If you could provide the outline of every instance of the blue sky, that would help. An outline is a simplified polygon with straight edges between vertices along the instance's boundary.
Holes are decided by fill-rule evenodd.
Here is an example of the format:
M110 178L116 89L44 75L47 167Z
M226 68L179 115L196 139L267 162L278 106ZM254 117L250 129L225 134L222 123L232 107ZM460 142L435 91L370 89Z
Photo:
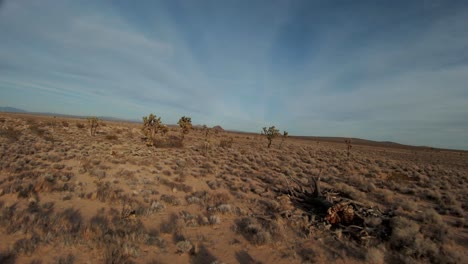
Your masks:
M176 123L180 116L189 115L196 124L219 125L231 129L257 132L264 126L274 125L295 135L339 136L395 141L409 144L468 149L468 3L464 1L344 1L254 1L229 0L197 1L131 1L5 0L0 2L0 106L11 106L33 111L86 115L98 115L137 119L151 112L161 116L165 123Z

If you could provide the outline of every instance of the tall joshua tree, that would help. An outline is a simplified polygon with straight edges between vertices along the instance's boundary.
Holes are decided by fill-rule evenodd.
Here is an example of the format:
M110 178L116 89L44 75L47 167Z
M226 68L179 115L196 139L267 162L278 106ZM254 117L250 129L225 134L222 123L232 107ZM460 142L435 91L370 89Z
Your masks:
M186 134L188 134L192 128L192 124L191 119L192 118L184 116L179 119L178 124L180 126L181 130L181 140L183 141L184 138Z
M88 117L87 120L90 126L90 135L93 136L95 135L97 128L99 124L98 121L100 120L96 117Z
M268 148L270 148L272 143L272 140L276 137L280 135L279 130L274 127L276 126L272 126L267 129L266 127L263 127L263 132L262 130L261 135L265 136L267 138L268 142Z
M143 117L143 125L142 130L148 140L147 144L151 146L155 145L154 144L155 137L159 130L162 128L161 117L158 117L151 113L148 117Z

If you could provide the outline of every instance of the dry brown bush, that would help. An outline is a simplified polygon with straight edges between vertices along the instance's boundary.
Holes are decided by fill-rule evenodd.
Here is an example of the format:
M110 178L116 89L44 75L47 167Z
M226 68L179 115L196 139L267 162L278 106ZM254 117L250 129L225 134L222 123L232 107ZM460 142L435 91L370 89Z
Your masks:
M111 135L107 135L104 137L108 140L118 140L118 139L117 135L113 134L109 134Z
M176 136L172 135L169 136L163 139L154 140L153 143L156 148L183 148L183 143L182 139Z
M18 141L20 136L22 135L21 131L17 130L14 128L10 126L11 127L1 128L0 129L0 137L3 137L11 141Z

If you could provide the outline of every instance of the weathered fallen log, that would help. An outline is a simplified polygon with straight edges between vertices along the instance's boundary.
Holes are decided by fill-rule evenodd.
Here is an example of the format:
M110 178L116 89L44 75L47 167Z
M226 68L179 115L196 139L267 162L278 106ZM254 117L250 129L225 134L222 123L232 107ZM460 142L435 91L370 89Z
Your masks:
M322 193L320 186L320 178L321 170L318 176L312 178L312 186L307 187L307 185L300 181L289 176L290 182L287 178L288 194L292 201L304 209L315 213L316 215L321 216L328 222L333 225L342 224L348 225L353 224L362 224L364 221L362 217L356 214L356 206L364 206L360 203L349 200L342 200L334 202L330 200L324 195ZM295 184L296 188L291 185L290 181Z
M339 196L339 190L336 194L328 192L325 196L320 187L320 174L312 179L312 183L305 183L290 176L286 177L288 191L283 189L283 193L287 194L293 205L302 210L305 215L309 216L310 226L316 226L322 222L328 228L341 229L342 233L355 240L361 243L368 244L372 241L383 240L387 238L390 232L388 223L392 216L392 212L382 213L379 209L370 207L362 203ZM366 221L373 218L379 218L382 222L377 226L367 226Z

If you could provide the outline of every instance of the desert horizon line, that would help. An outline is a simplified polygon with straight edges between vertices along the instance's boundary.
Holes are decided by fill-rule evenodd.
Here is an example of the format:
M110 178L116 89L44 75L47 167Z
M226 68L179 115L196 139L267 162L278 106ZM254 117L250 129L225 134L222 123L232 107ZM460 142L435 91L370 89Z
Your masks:
M389 140L378 140L357 136L331 136L323 135L301 134L289 134L289 137L298 138L304 138L335 142L340 142L339 139L350 139L355 141L354 144L370 144L374 143L381 144L391 144L395 147L412 147L416 148L440 150L453 151L461 151L466 152L468 149L459 148L439 147L428 145L419 145ZM27 114L39 115L54 116L73 118L86 118L91 116L99 118L105 121L113 122L117 121L135 123L142 123L141 118L145 117L143 116L139 118L126 118L115 116L86 115L82 114L78 114L60 113L44 111L30 111L25 109L8 106L0 106L0 113ZM256 134L260 134L261 128L258 131L250 130L251 131L222 126L215 124L207 127L214 128L212 127L220 126L225 131L235 133ZM201 123L194 123L193 127L200 127L207 124ZM177 123L165 123L169 126L177 126ZM282 131L289 131L286 129L279 129ZM266 124L267 127L275 124Z

